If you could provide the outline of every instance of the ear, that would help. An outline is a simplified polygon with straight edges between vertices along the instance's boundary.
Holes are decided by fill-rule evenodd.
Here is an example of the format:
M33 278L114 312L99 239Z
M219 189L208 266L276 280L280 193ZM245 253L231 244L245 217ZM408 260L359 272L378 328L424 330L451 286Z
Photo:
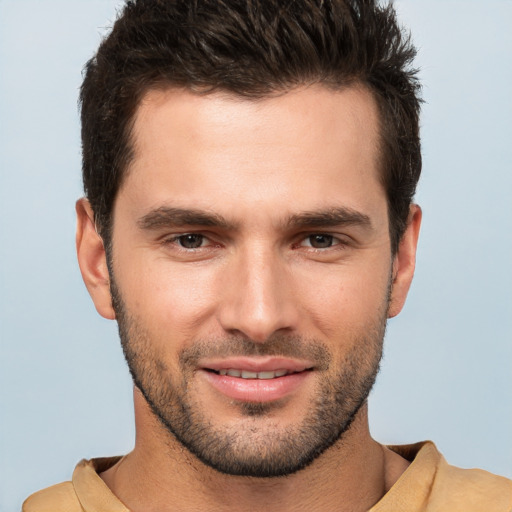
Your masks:
M422 215L421 208L417 205L413 204L410 208L407 227L403 235L393 262L393 268L392 273L393 277L390 303L388 311L388 317L391 318L399 314L403 307L413 278L415 268L416 252Z
M83 198L77 201L76 206L77 219L76 242L77 253L80 270L85 284L99 314L107 319L115 319L115 314L112 305L110 290L110 280L108 270L104 245L102 239L97 232L95 227L94 216L90 204L87 199Z

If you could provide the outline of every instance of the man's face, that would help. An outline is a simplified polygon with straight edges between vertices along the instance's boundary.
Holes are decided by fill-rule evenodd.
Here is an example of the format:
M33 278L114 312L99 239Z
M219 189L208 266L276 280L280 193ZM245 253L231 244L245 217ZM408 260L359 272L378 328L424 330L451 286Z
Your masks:
M379 179L377 113L370 93L355 88L336 93L316 86L257 101L216 94L201 96L177 90L149 92L138 109L134 127L134 159L115 202L111 261L114 303L125 353L137 385L164 426L205 463L225 473L264 476L284 475L304 467L340 437L365 401L377 373L388 310L392 271L386 197Z

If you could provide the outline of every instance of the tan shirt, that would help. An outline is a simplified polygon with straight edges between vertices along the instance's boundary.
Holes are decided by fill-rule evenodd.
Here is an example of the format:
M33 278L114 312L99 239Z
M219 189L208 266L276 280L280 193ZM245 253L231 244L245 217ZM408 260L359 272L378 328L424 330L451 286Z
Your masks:
M512 481L478 469L465 470L448 465L444 458L438 451L432 441L413 445L388 447L412 462L408 468L383 498L368 511L370 512L512 512ZM119 457L82 460L76 467L71 482L66 482L47 488L32 495L24 502L22 512L129 512L129 509L118 500L98 475L117 462Z

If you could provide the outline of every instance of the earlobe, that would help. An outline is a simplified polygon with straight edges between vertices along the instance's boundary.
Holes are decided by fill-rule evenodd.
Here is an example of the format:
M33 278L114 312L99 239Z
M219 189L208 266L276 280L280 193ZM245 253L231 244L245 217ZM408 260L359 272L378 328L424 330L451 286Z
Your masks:
M416 256L416 252L422 215L421 208L417 205L413 204L410 208L407 227L403 235L393 262L393 273L391 295L388 313L388 317L391 318L399 314L403 307L414 275Z
M77 255L80 269L84 282L99 314L105 318L110 319L115 319L115 314L112 305L110 290L110 281L104 245L102 239L97 232L95 227L94 216L90 204L87 199L83 198L77 201L76 206L77 219L76 242Z

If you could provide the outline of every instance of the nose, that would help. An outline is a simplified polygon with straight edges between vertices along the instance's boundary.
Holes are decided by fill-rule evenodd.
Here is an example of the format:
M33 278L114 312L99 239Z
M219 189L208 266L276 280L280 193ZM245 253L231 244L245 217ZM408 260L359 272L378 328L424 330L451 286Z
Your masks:
M218 311L218 319L223 329L231 334L240 334L256 342L262 343L269 339L277 331L290 332L297 328L299 317L297 298L294 292L293 275L283 259L271 249L254 249L248 249L234 261L231 261L224 276L222 296Z

